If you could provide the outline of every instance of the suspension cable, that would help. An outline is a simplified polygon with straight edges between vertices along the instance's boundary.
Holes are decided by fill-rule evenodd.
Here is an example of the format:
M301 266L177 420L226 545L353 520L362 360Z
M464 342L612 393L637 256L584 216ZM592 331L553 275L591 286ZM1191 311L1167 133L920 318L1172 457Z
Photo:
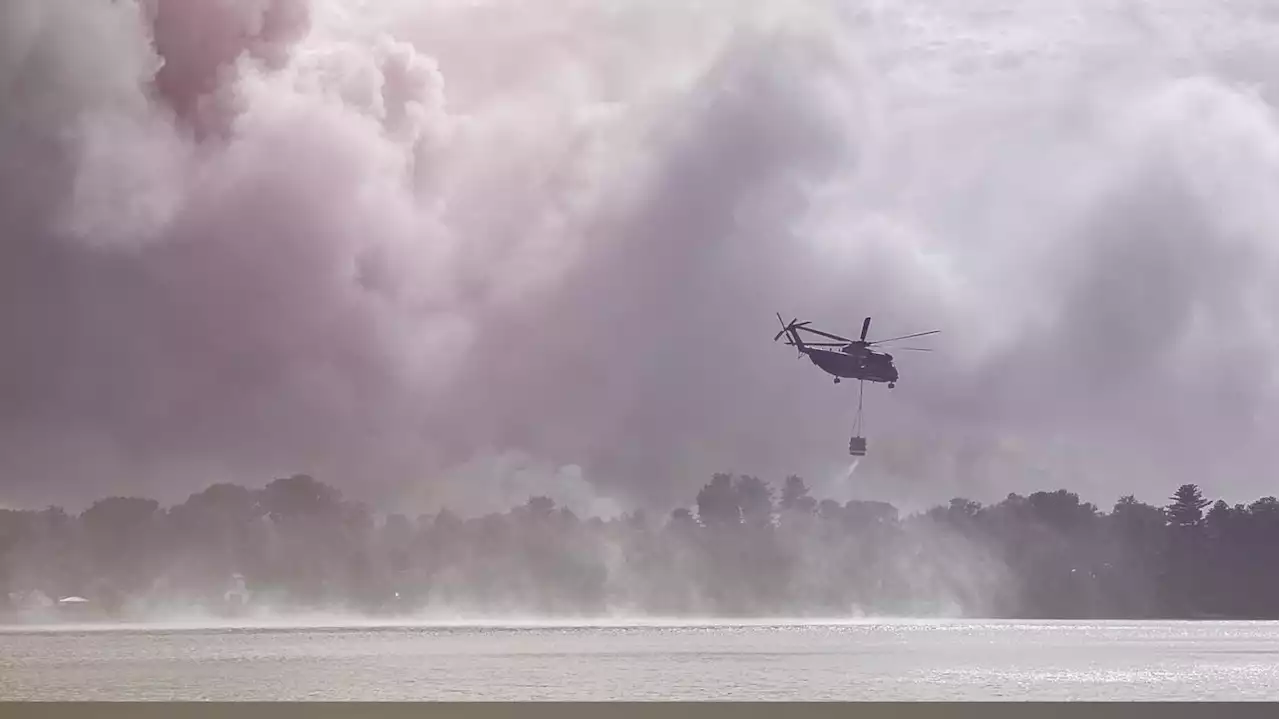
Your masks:
M859 380L859 395L857 411L855 416L854 431L854 436L861 436L863 424L863 402L865 381Z

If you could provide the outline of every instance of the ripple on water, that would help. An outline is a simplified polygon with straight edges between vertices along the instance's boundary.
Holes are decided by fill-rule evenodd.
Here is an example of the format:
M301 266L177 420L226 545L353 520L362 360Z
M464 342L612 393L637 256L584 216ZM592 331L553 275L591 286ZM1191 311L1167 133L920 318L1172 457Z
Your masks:
M0 634L0 699L377 699L560 699L925 700L1076 699L1080 700L1241 699L1275 700L1278 695L1277 622L915 622L900 620L883 622L626 625L592 626L399 626L140 629L109 631L8 631Z

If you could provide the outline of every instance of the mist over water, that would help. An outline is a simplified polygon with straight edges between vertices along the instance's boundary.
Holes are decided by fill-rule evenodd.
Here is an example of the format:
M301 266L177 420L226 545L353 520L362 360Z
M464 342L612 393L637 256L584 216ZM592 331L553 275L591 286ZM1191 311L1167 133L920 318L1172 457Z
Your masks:
M1154 502L1183 480L1236 502L1274 490L1277 423L1277 15L1274 3L949 3L939 2L487 3L264 0L13 1L0 8L0 388L0 503L75 507L107 494L138 493L174 503L206 485L308 472L373 503L421 513L447 505L484 513L542 493L596 514L679 503L716 471L839 477L854 397L770 339L777 311L846 334L869 314L877 337L938 328L933 353L897 357L904 378L894 392L869 391L869 456L843 474L860 496L914 506L1068 485L1093 501L1111 502L1118 486Z

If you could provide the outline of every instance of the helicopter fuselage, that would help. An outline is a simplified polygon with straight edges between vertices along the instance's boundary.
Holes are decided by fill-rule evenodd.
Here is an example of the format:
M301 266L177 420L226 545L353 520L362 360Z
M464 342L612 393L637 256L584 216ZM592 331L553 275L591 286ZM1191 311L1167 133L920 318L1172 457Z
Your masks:
M937 330L872 341L866 340L871 321L870 316L864 319L859 338L854 340L808 327L809 322L798 322L795 318L789 323L784 322L781 314L776 313L782 328L774 337L775 342L784 336L788 336L788 345L796 348L800 353L809 357L813 364L834 377L837 384L843 379L852 379L887 384L890 389L894 388L899 376L891 354L870 349L875 345L934 334ZM825 339L807 343L800 336L801 330ZM912 347L903 349L930 351L926 349Z
M882 383L895 384L899 376L891 355L864 350L860 352L848 353L808 347L800 349L819 368L835 377L837 383L841 378Z

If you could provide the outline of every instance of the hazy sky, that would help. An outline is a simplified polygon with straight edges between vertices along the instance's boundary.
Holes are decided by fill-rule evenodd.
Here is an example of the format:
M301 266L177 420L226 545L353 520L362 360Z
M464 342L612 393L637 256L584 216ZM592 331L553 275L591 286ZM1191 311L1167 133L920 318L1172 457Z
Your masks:
M687 503L714 470L753 473L775 482L796 471L825 494L892 500L907 509L960 494L984 501L1063 485L1106 507L1125 492L1158 503L1185 480L1234 502L1277 492L1277 10L1274 2L1071 2L577 1L9 0L0 10L0 504L77 506L106 494L142 493L173 502L215 480L255 484L301 470L388 508L422 512L443 501L476 512L545 492L588 510ZM778 342L775 311L848 336L871 314L875 338L937 328L932 354L899 352L900 387L867 389L869 456L846 478L856 384L840 385Z

